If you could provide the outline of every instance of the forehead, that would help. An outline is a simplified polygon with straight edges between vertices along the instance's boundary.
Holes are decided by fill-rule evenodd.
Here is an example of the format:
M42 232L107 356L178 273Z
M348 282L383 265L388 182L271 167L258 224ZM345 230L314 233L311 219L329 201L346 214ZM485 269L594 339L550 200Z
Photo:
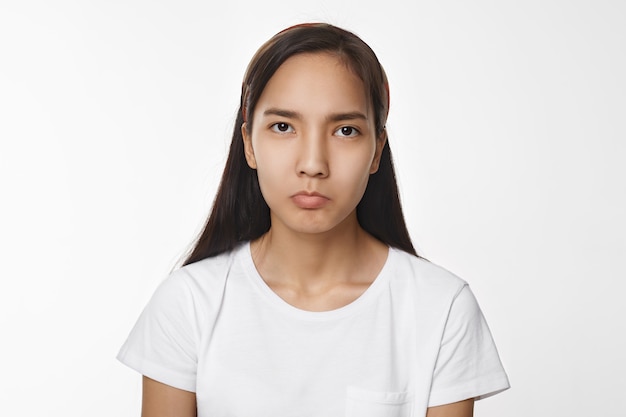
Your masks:
M345 61L335 54L329 53L306 53L293 56L286 60L271 77L259 99L255 112L268 107L284 107L291 110L325 113L340 111L360 111L367 114L370 107L364 83L345 62Z

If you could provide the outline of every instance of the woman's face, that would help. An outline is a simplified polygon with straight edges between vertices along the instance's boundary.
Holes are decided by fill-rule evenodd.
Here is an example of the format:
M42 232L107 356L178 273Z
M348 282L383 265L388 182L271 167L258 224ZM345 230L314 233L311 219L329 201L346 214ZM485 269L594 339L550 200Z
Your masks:
M272 228L283 228L302 233L321 233L335 230L339 225L356 224L356 207L364 193L370 174L376 172L384 142L376 139L373 112L361 80L337 57L328 53L295 55L284 62L270 79L259 99L253 114L253 125L250 133L243 129L246 158L251 168L256 169L261 191L270 209Z

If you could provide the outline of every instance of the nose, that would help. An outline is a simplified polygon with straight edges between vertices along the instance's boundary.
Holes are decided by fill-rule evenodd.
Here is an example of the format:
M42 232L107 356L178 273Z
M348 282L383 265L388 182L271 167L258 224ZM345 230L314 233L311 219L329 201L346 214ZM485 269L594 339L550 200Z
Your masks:
M299 149L299 155L296 168L298 175L313 177L324 178L329 175L329 168L326 141L322 134L313 134L302 138Z

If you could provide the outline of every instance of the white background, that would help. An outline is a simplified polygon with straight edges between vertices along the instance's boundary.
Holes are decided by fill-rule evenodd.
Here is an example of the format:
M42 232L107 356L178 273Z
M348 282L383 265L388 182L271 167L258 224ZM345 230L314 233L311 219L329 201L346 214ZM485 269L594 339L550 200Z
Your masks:
M390 78L392 106L388 124L408 225L420 253L469 281L487 317L512 384L511 390L476 405L476 416L624 416L626 311L624 306L626 237L626 80L626 3L620 0L434 1L223 1L0 1L0 416L137 416L140 408L140 377L113 359L151 293L181 258L207 215L225 159L245 66L261 43L286 26L304 21L327 21L356 32L376 51Z

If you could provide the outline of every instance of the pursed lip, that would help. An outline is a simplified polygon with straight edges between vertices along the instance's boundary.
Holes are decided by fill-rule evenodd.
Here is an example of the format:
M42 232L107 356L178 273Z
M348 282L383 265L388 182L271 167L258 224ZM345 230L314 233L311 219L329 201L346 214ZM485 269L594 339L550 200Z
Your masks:
M292 201L300 208L307 209L315 209L320 208L326 205L330 200L330 198L320 193L316 192L304 191L300 191L291 196Z

